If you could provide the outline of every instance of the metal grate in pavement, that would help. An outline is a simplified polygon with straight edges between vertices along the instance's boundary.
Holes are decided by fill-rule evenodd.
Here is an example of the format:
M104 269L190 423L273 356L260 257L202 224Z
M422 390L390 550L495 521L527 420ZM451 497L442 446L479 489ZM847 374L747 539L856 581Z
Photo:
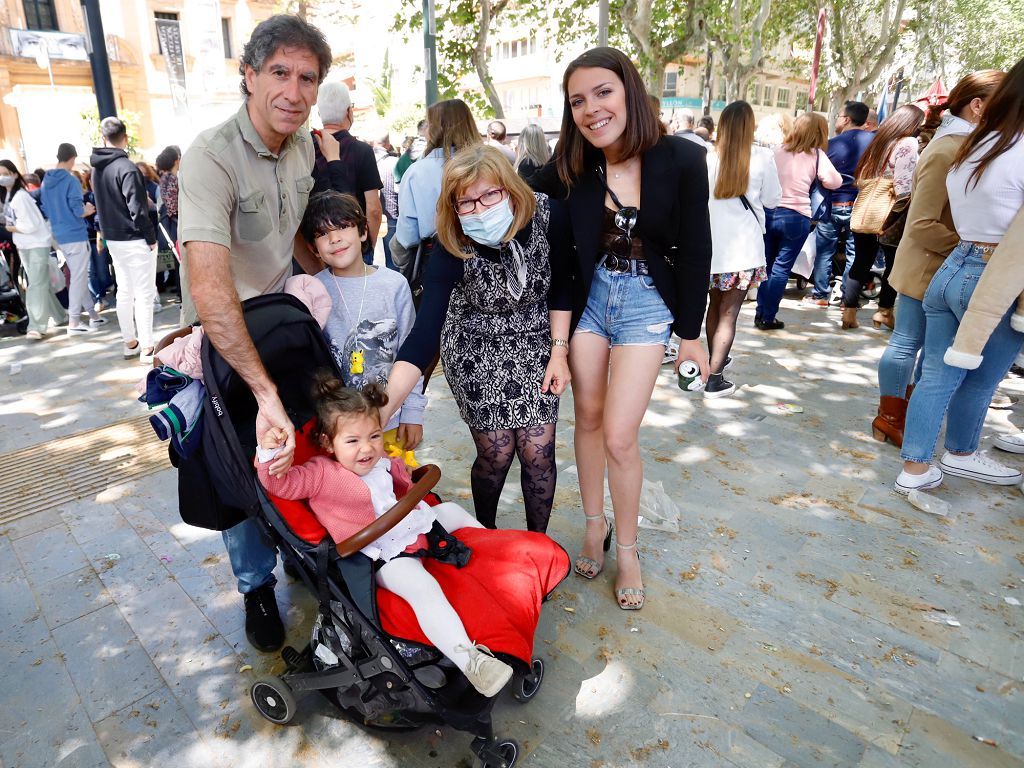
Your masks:
M166 443L158 440L144 415L5 454L0 455L0 524L98 493L107 488L129 480L149 475L170 467Z

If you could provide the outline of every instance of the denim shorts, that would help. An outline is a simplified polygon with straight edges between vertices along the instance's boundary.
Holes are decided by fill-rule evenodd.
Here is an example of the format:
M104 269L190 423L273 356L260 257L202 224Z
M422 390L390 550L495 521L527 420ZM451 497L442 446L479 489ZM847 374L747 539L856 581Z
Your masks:
M599 266L594 273L586 306L575 333L593 333L607 339L610 346L668 344L671 336L671 325L674 318L649 275L613 272Z

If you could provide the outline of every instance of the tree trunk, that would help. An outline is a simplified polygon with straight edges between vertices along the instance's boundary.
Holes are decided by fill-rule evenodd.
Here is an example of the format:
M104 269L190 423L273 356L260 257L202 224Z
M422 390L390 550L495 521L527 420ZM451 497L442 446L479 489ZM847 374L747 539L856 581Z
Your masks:
M504 2L494 8L493 13L490 0L481 0L480 7L480 20L476 44L470 55L471 60L482 87L496 118L500 119L504 118L503 108L489 71L487 56L487 41L493 18L504 6Z

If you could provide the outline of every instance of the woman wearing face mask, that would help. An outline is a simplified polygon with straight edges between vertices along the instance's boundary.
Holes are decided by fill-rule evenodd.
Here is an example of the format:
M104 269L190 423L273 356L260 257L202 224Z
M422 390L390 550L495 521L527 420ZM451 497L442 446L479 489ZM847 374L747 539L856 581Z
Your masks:
M500 495L513 459L519 457L528 531L546 532L555 486L554 438L559 396L569 383L568 344L571 305L565 244L557 237L567 229L560 207L543 195L533 193L498 149L476 144L462 149L445 164L436 214L437 243L424 275L424 293L414 327L399 351L387 384L388 403L380 412L385 423L401 405L440 348L446 379L476 444L477 456L470 475L477 520L493 529Z
M27 191L24 179L16 167L9 161L3 159L0 163L0 184L8 193L4 203L4 215L6 230L12 234L28 279L28 287L25 301L29 317L29 324L26 339L41 340L51 317L57 325L67 321L67 313L60 305L51 287L49 262L52 236L48 222L44 219L35 201Z
M555 159L535 176L534 187L566 201L575 247L573 310L574 329L570 352L576 422L574 440L586 532L583 549L573 566L578 575L591 580L601 572L613 533L603 511L605 467L613 504L617 558L616 599L621 610L640 610L645 600L636 540L643 470L638 433L673 332L681 338L675 365L695 360L705 381L709 374L708 355L700 340L712 264L708 177L704 148L681 137L663 136L640 75L628 57L614 48L595 48L569 63L562 80L564 99L562 126Z

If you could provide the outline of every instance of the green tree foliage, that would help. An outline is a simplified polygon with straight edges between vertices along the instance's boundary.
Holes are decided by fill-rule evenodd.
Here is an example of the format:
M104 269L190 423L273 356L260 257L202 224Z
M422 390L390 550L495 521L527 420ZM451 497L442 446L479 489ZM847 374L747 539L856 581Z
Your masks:
M140 135L141 115L135 112L125 110L118 113L118 117L125 125L128 142L126 149L127 154L131 157L137 157L138 143ZM100 121L97 107L93 107L80 113L79 117L94 147L103 147L103 140L100 128Z

